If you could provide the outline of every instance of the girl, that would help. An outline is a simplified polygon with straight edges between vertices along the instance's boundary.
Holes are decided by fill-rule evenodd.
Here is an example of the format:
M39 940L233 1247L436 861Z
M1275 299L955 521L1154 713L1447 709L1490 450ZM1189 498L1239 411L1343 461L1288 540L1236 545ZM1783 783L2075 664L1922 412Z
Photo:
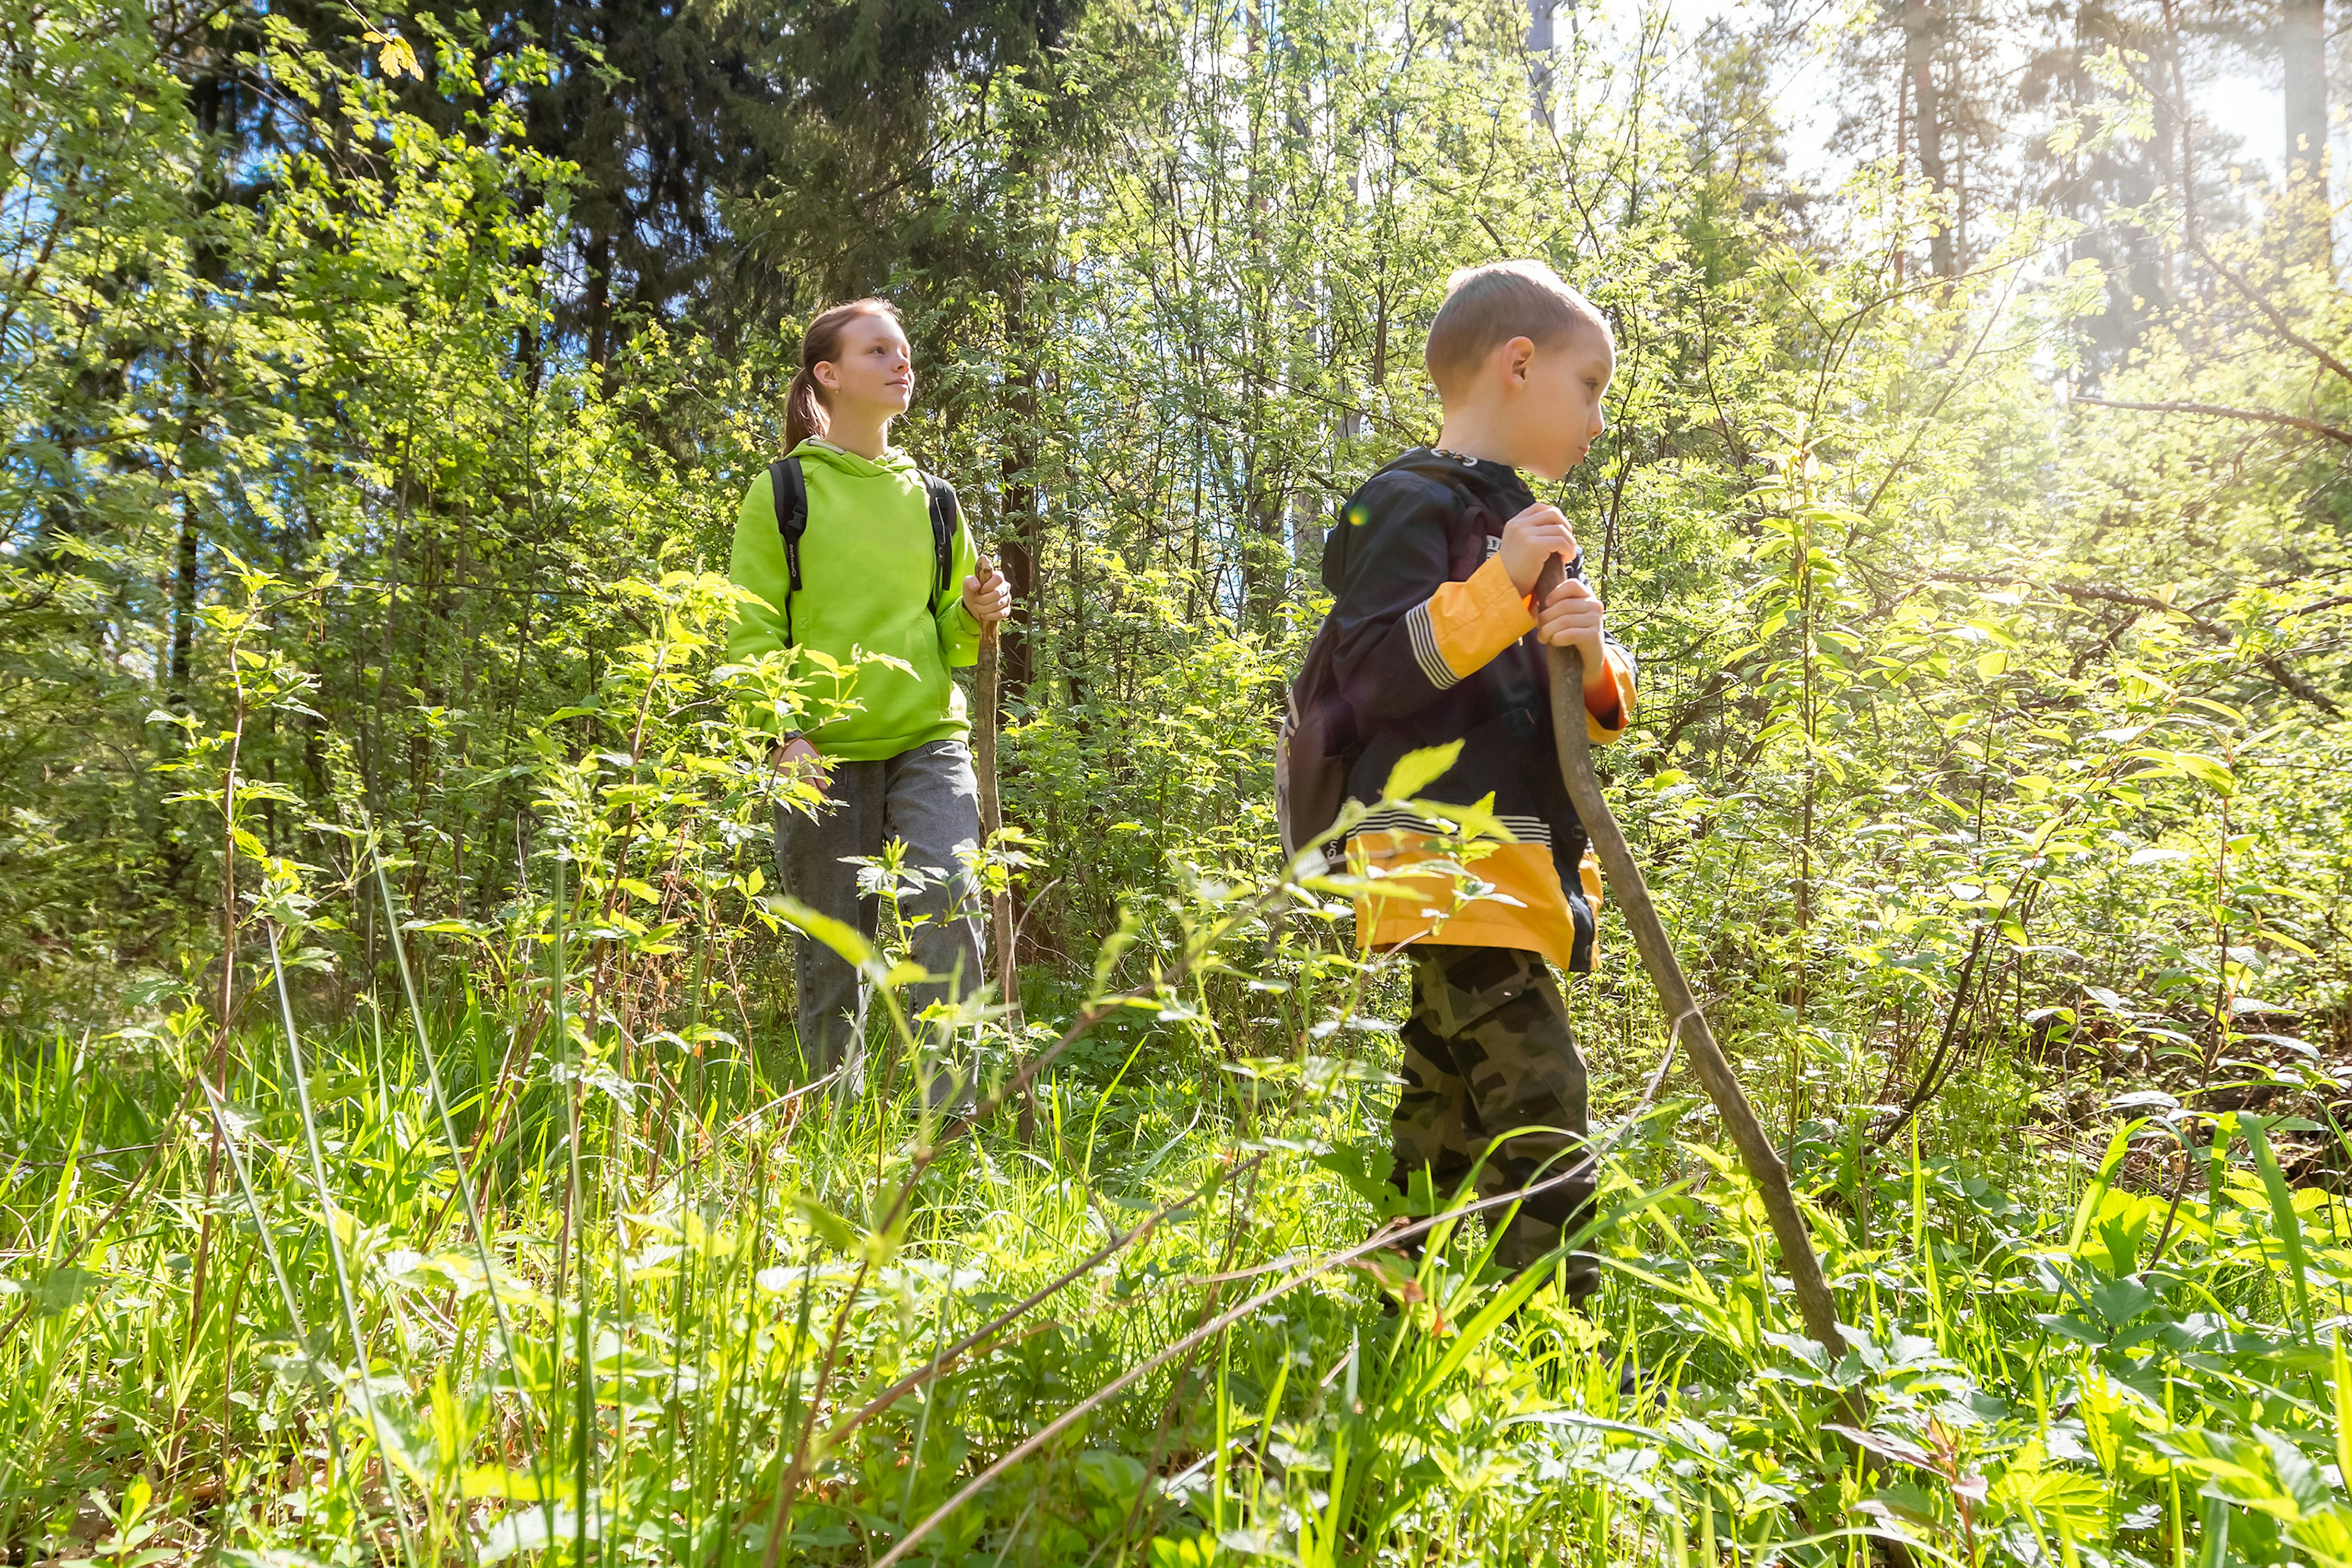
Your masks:
M911 959L938 980L910 988L909 1013L977 990L983 982L979 897L967 865L979 842L978 801L964 700L949 670L975 663L982 629L1009 616L1012 594L998 572L981 573L951 489L888 445L888 425L909 407L914 384L909 346L896 308L876 298L828 308L810 324L787 403L786 457L752 482L740 510L730 578L765 602L744 606L727 643L730 662L788 647L821 651L847 665L861 653L887 655L906 667L867 661L856 670L853 710L806 731L778 734L772 760L813 780L825 799L817 816L777 807L775 857L782 889L803 903L874 938L879 900L860 890L853 858L878 857L890 839L905 842L905 866L923 885L898 903L911 931ZM799 1033L804 1060L818 1072L841 1068L851 1093L863 1086L867 988L854 968L823 943L801 936L794 941Z

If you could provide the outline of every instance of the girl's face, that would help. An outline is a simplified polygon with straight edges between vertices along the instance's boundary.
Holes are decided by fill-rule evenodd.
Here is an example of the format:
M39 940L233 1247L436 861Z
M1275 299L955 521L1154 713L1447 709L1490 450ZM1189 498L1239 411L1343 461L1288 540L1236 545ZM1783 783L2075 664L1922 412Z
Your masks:
M814 378L824 389L828 411L836 416L891 418L905 412L910 404L914 382L908 342L897 321L880 312L867 312L854 319L845 327L837 359L819 362L814 368Z

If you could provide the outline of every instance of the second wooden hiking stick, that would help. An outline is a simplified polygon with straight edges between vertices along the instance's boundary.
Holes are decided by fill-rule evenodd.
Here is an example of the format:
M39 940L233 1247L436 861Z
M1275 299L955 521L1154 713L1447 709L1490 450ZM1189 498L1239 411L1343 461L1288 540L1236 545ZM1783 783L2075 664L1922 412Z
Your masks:
M999 623L992 621L982 628L975 674L974 759L978 783L983 847L998 847L1003 826L996 759L996 718L1000 676ZM1021 1003L1014 953L1010 888L992 896L992 935L1008 1034L1017 1034L1021 1021ZM984 579L992 568L984 554L976 563L976 574ZM1024 1103L1024 1121L1030 1112Z
M1559 769L1572 804L1598 857L1608 889L1622 910L1670 1024L1670 1037L1682 1039L1763 1202L1810 1336L1836 1359L1846 1348L1837 1322L1835 1305L1791 1190L1786 1167L1758 1118L1694 997L1640 871L1597 783L1584 717L1582 657L1576 648L1549 647L1550 703ZM1542 604L1561 579L1560 563L1555 556L1539 577L1535 599Z

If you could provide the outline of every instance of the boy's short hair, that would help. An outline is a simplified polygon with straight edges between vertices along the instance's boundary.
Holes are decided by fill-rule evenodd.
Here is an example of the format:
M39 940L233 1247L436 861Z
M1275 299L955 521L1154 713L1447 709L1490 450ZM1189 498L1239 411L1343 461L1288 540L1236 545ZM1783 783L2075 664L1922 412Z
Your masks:
M1456 270L1449 279L1447 293L1429 332L1425 352L1425 369L1443 395L1454 377L1476 367L1498 345L1523 335L1542 347L1561 340L1581 327L1593 327L1614 342L1605 319L1591 301L1541 261L1518 258Z

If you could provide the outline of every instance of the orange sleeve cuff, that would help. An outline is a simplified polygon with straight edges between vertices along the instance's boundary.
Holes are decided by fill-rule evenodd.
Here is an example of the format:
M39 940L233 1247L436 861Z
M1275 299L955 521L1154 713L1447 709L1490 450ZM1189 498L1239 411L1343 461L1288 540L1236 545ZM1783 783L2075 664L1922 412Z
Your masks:
M1417 664L1438 690L1447 689L1475 672L1534 627L1534 617L1497 557L1490 557L1466 581L1444 583L1426 604L1416 606L1407 616Z
M1608 658L1609 669L1617 691L1617 700L1612 711L1605 715L1596 715L1591 709L1591 694L1589 689L1585 694L1589 741L1596 744L1611 743L1621 736L1630 721L1635 700L1635 677L1612 651Z

